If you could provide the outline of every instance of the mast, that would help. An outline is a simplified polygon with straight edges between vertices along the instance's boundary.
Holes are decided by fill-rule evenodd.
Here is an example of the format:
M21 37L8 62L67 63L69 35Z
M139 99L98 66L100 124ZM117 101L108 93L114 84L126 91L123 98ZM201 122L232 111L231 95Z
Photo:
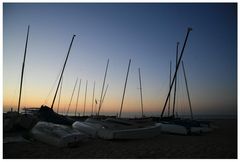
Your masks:
M192 31L192 28L188 28L187 34L185 39L183 47L181 52L180 57L178 61L177 65L173 78L170 88L170 90L169 91L166 99L164 105L161 115L161 119L162 118L166 107L167 102L169 98L171 90L177 74L177 71L179 67L183 54L187 41L190 31Z
M187 77L186 76L183 60L182 62L182 66L184 74L185 81L186 87L188 98L190 110L191 116L192 121L193 119L193 115L191 103L189 91L187 81Z
M119 118L121 118L121 116L123 104L125 93L127 83L129 71L131 62L131 58L129 61L127 72L125 83L124 88L122 99L121 105L120 109Z
M59 97L58 103L57 114L59 110L60 101L62 88L63 83L63 79L62 77L61 83Z
M170 74L169 87L170 89L171 83L171 72L172 62L170 60ZM171 97L170 97L169 97L168 110L168 116L170 116L170 106L171 102L170 101ZM171 96L171 94L169 95Z
M106 94L109 84L108 83L104 93L103 98L102 104L105 98Z
M75 90L78 80L78 78L77 78L75 83L71 97L70 101L66 115L68 115L69 110L71 105L72 100Z
M24 56L23 61L21 74L20 89L19 97L18 104L18 115L20 110L21 96L22 89L23 77L25 65L25 62L27 49L28 41L29 33L30 25L28 25L27 35L25 47Z
M68 59L69 54L72 46L73 41L76 35L73 35L69 48L66 58L64 64L61 74L57 87L53 100L51 107L52 110L54 105L54 104L57 94L60 83L63 76L63 73L65 69L66 63Z
M95 111L97 117L97 99L95 99L94 107L94 111Z
M77 98L75 112L75 117L76 115L78 104L79 97L81 84L81 78L80 81L79 85Z
M86 83L85 94L84 107L83 116L85 116L85 110L86 104L87 90L88 80L86 80Z
M93 115L93 109L94 99L95 87L95 80L94 82L93 92L92 103L92 108L91 115Z
M174 88L174 94L173 107L172 114L174 118L175 115L175 107L176 95L177 81L177 74L176 76ZM176 67L177 69L178 56L178 52L179 42L177 42L176 55Z
M141 78L140 67L138 70L139 74L139 78L140 90L141 103L142 117L143 118L144 117L143 112L143 102L142 93L142 89Z
M104 90L106 77L109 63L109 59L108 58L105 72L104 79L102 87L101 95L99 103L99 108L97 114L98 117L99 115L100 109L101 109L103 93Z

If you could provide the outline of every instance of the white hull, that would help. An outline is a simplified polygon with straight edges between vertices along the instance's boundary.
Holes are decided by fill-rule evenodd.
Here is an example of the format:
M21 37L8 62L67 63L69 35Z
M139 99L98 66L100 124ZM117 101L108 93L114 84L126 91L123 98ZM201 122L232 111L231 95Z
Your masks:
M184 126L172 123L162 123L162 132L164 133L177 134L181 135L194 134L198 134L205 133L213 131L212 130L210 127L202 127L204 126L196 127L191 127L188 129Z
M213 130L209 127L205 127L201 126L202 127L192 127L191 129L191 133L198 133L198 134L211 132Z
M98 136L101 138L110 140L115 139L138 139L151 138L161 134L161 124L159 123L157 123L152 126L148 126L141 128L140 128L120 129L122 130L115 129L117 130L111 129L103 128L98 131Z
M178 134L183 135L187 135L188 133L187 129L183 126L175 124L162 123L162 131L163 133Z
M53 145L59 147L63 147L74 146L87 139L87 136L83 133L79 132L76 130L70 128L70 127L62 125L50 123L51 122L46 122L40 121L32 128L31 133L35 139L50 145Z
M88 135L93 138L96 138L97 136L97 132L101 127L102 129L102 125L96 123L84 122L77 121L73 123L72 126L75 129Z

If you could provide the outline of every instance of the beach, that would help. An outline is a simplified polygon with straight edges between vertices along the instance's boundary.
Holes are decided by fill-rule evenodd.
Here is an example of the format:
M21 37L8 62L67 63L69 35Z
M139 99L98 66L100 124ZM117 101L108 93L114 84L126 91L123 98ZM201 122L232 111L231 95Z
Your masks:
M233 159L237 158L237 120L231 119L225 119L223 120L214 120L214 124L218 127L209 133L198 135L187 136L163 134L151 139L137 140L123 140L111 141L99 139L90 139L82 143L80 143L78 147L68 148L59 148L42 143L38 141L32 140L25 142L11 142L3 144L3 158L6 159ZM4 138L11 136L14 136L14 133L4 134Z

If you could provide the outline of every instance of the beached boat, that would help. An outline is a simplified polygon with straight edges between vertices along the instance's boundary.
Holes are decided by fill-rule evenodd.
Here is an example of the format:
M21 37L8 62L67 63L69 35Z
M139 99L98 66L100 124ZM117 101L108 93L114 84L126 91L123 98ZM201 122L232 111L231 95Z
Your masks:
M36 116L27 114L20 114L17 112L10 112L12 111L3 114L3 131L6 132L14 131L19 130L29 130L38 122L38 118Z
M52 108L50 108L47 106L42 105L38 112L38 116L41 121L52 122L50 123L60 124L67 125L71 125L76 121L74 120L69 117L61 115L55 112L54 111Z
M18 102L17 112L14 112L12 108L10 109L12 110L3 115L3 131L5 132L9 131L13 131L19 128L23 128L28 130L29 128L30 130L35 123L37 121L32 116L24 115L20 114L21 98L22 90L23 80L25 65L26 56L28 43L29 34L30 26L28 26L27 33L26 41L25 46L24 54L22 67L21 74L20 88Z
M176 120L163 121L159 122L162 124L162 132L165 133L175 134L184 135L196 134L200 134L204 133L209 132L212 130L209 126L201 125L200 122L199 122L195 120L191 120L177 119L179 120L174 119Z
M189 27L180 55L179 59L178 56L178 47L179 43L177 41L176 58L176 67L173 78L171 80L171 62L170 65L170 81L168 94L166 99L165 102L161 115L160 123L162 123L162 131L166 133L182 134L186 135L187 134L200 134L202 133L211 131L211 129L209 125L203 124L203 123L193 119L193 115L190 97L185 70L183 60L181 63L181 61L185 47L189 34L192 29L190 28ZM182 62L182 67L186 86L187 94L189 105L191 117L191 119L184 119L176 118L175 115L175 100L176 96L177 78L177 74L179 67ZM171 91L173 87L174 84L174 96L172 112L172 116L170 116L170 101ZM163 117L167 103L169 104L168 109L168 117Z
M72 45L73 42L76 35L73 35L69 48L67 54L63 67L61 73L59 80L54 96L51 107L50 107L43 105L41 107L38 112L38 113L40 120L46 121L47 122L51 122L56 124L71 125L74 123L74 120L66 116L61 115L55 112L54 111L53 109L55 101L58 91L60 84L62 80L63 75L66 65L70 52Z
M72 124L72 127L77 130L81 132L83 132L87 134L91 137L93 138L97 138L98 136L97 134L100 129L103 128L111 126L109 125L110 123L105 122L110 119L103 120L91 118L89 118L87 119L83 122L81 121L77 121ZM117 127L116 123L114 126Z
M206 121L196 120L194 121L198 123L200 128L201 128L201 132L203 133L207 133L212 131L214 128L214 127L210 121Z
M136 139L151 138L161 134L161 123L154 123L151 121L147 119L146 122L140 121L142 122L132 120L120 119L109 118L105 120L99 120L91 118L89 118L83 122L76 121L78 122L73 123L73 128L85 133L95 138L98 137L104 139L110 140L119 139Z
M89 136L93 138L96 138L97 136L97 134L98 130L102 128L103 126L99 123L93 123L85 121L84 122L78 121L77 121L73 123L72 126L75 129L81 132L83 132Z
M40 121L33 127L31 131L31 136L32 134L33 138L47 144L59 147L71 147L76 146L81 142L83 142L87 140L87 135L71 128L71 127L66 126L47 122Z
M162 126L162 130L160 130L164 133L177 134L183 135L187 135L188 134L188 130L183 126L171 123L165 122L161 122Z
M147 122L140 122L132 120L120 119L109 118L103 121L99 121L94 119L89 119L86 121L93 123L102 125L102 127L98 129L97 134L99 138L111 140L118 139L138 139L151 138L157 136L161 134L161 124L159 123L154 123L151 121L147 120Z
M136 128L131 128L117 129L104 127L98 131L98 136L101 138L109 140L118 139L140 139L151 138L157 136L161 134L161 123L156 123L153 125L148 126L144 127Z

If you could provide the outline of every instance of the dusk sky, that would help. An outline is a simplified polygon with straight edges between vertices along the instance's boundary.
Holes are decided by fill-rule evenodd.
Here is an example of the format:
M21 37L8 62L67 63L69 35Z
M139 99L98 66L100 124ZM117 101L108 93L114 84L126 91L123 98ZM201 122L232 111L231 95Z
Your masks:
M91 111L93 87L94 80L96 84L95 98L99 101L107 59L110 59L106 82L109 86L100 114L115 114L119 112L127 69L128 61L132 58L122 115L126 116L130 112L136 116L141 115L138 72L138 68L141 68L144 112L148 115L160 116L169 88L169 81L170 59L173 63L173 70L175 65L176 43L180 41L180 52L189 26L194 29L190 34L183 56L194 114L236 114L237 110L237 4L226 3L222 4L174 3L130 4L118 3L112 4L66 3L62 4L40 3L3 3L3 106L7 111L11 107L17 109L21 71L27 31L27 26L30 25L30 31L23 84L21 108L26 107L39 107L44 104L50 106L52 101L57 84L57 78L62 68L73 34L76 34L63 77L63 85L60 109L60 113L65 112L68 106L76 78L81 79L81 85L78 112L82 114L83 110L86 81L88 79L88 86L86 108L87 115ZM180 65L177 94L177 114L189 114L186 89L182 69ZM75 91L70 111L74 112L76 105L77 91ZM53 109L56 110L57 101Z

